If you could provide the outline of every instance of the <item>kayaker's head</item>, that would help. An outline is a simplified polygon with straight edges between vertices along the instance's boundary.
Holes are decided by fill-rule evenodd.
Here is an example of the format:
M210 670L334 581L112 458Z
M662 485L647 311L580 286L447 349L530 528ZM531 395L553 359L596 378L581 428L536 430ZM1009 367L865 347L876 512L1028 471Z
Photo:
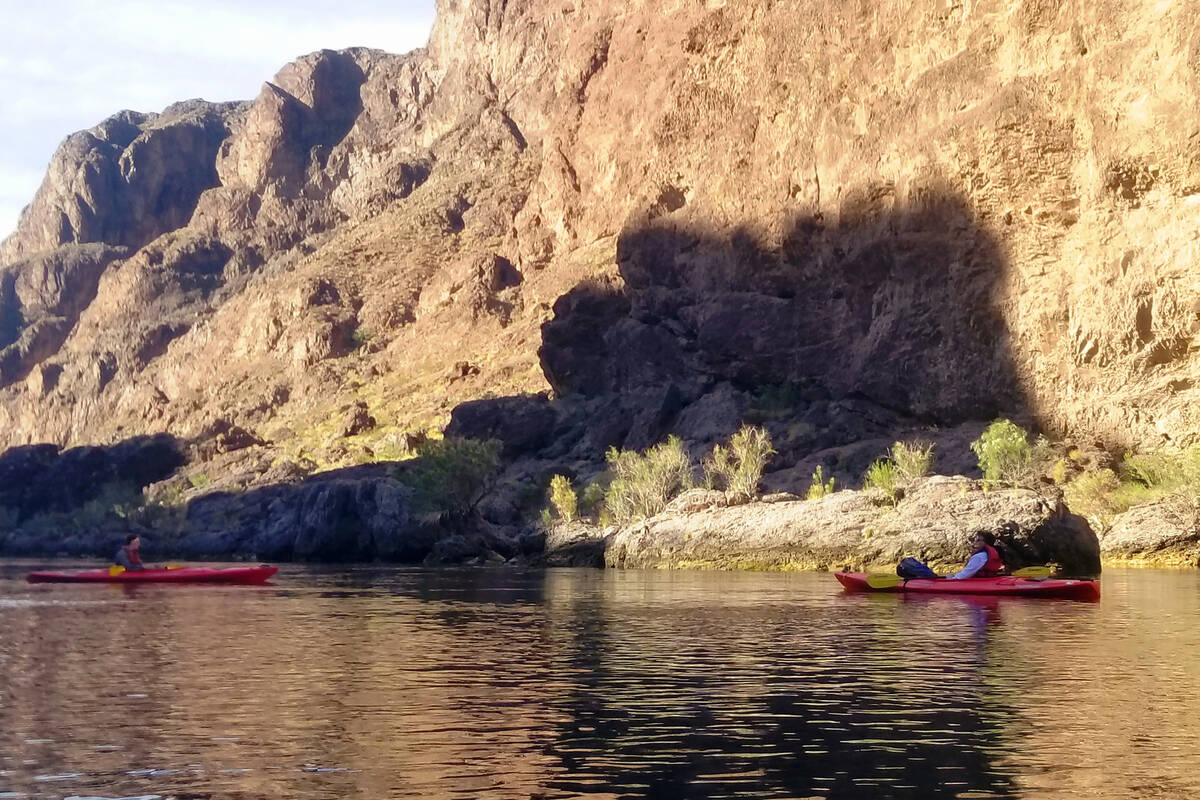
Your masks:
M973 552L980 552L984 550L986 546L995 546L995 535L988 531L980 531L975 534L973 541Z
M125 546L131 550L136 550L140 549L140 536L136 534L128 534L125 539Z

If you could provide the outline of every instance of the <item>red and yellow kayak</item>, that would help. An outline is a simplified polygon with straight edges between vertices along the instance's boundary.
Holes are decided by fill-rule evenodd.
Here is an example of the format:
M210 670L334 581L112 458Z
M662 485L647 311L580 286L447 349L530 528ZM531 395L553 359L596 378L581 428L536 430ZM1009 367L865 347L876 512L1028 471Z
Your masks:
M29 573L25 578L32 583L48 582L147 583L210 583L233 584L263 584L279 570L278 566L262 565L253 565L223 568L195 567L117 571L108 569L76 571L42 571Z
M1100 598L1099 582L1092 580L1041 578L1032 579L1008 576L987 578L973 578L960 580L938 579L911 579L899 582L895 585L879 588L869 586L866 573L837 572L834 577L850 592L902 592L936 594L981 595L1071 599L1097 602Z

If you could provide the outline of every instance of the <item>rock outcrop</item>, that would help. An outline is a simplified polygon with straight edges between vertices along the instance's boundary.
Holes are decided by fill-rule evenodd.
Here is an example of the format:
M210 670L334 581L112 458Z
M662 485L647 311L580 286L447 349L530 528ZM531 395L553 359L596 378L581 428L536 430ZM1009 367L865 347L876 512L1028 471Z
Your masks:
M765 485L801 493L817 463L846 486L895 438L913 435L961 445L981 421L1002 414L1117 451L1197 440L1200 298L1191 243L1200 215L1196 9L1146 0L1088 9L1043 2L928 2L874 8L796 0L778 2L631 4L446 0L425 48L402 56L362 49L314 52L282 68L249 103L181 103L155 115L124 112L65 141L18 229L0 248L0 445L87 445L164 432L195 442L222 419L278 458L312 471L395 457L404 438L445 426L502 437L506 472L482 509L497 526L528 518L547 472L594 477L609 446L642 447L675 432L697 453L750 420L768 426L777 448ZM960 471L962 447L938 450L944 471ZM202 458L219 459L228 445L195 446Z
M1184 507L1182 503L1167 501L1131 509L1117 516L1110 527L1100 534L1101 553L1106 562L1163 566L1179 566L1200 567L1200 509Z
M884 567L889 573L901 559L910 555L941 569L963 564L970 553L970 541L978 531L994 532L1011 568L1057 562L1068 575L1098 575L1101 569L1098 539L1085 520L1068 512L1057 494L1044 495L1028 490L984 490L980 482L962 478L933 477L916 484L895 507L870 492L843 491L813 501L786 500L664 513L614 533L607 544L604 557L609 566L638 568L859 569Z

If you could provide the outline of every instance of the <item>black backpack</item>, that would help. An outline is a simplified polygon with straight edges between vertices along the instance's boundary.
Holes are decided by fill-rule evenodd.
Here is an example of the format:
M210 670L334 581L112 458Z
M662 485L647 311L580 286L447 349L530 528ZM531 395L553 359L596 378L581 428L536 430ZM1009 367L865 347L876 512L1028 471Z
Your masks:
M896 569L897 575L905 579L913 579L917 578L926 579L936 578L937 576L928 566L916 559L911 557L905 557L899 564Z

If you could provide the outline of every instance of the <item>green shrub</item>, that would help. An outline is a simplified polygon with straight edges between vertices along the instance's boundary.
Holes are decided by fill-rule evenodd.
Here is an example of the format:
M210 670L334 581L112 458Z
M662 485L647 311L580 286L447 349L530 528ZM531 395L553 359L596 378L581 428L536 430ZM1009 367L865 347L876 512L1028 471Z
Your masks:
M758 486L770 456L776 453L773 447L769 433L761 427L743 426L730 440L730 449L734 466L728 481L728 490L738 497L749 498L757 496Z
M653 515L661 511L672 498L693 485L691 461L679 437L671 436L666 441L649 448L644 454L610 448L606 455L613 478L605 494L605 510L614 523L623 524Z
M824 480L823 467L820 464L812 475L812 480L806 494L806 499L810 500L819 499L827 495L832 494L835 490L835 477L830 477L827 482Z
M447 438L426 440L417 447L419 462L409 471L397 474L400 480L409 484L415 491L417 504L429 510L444 510L455 516L466 516L471 512L491 487L499 465L500 444L493 440L482 441L470 439Z
M560 518L568 523L574 521L578 515L578 496L569 478L565 476L556 474L551 479L549 490L550 503Z
M1136 506L1149 504L1167 498L1173 509L1185 510L1191 506L1186 493L1169 492L1159 487L1149 487L1137 481L1122 480L1111 469L1101 469L1082 473L1063 488L1064 498L1070 510L1085 517L1096 531L1101 532L1108 530L1116 516Z
M891 450L891 461L899 480L904 484L909 484L920 478L927 476L931 470L934 446L930 443L921 441L912 442L895 442Z
M709 455L702 460L702 469L705 477L704 486L709 489L716 489L725 488L726 477L733 471L732 454L728 447L717 444L713 448Z
M582 516L597 517L601 512L605 494L607 488L603 483L596 481L585 486L579 500L579 511Z
M1149 488L1158 488L1171 489L1186 482L1185 469L1189 454L1161 451L1156 453L1140 454L1125 453L1120 466L1121 477L1126 480L1137 482Z
M211 484L212 480L208 473L200 472L188 476L188 479L194 489L202 489Z
M903 493L900 478L895 466L889 459L881 458L872 463L864 475L864 489L878 489L890 503L894 506L898 503Z
M703 465L707 487L724 489L731 496L742 499L754 498L757 494L759 483L769 457L776 452L772 447L769 433L763 428L752 426L743 426L730 440L726 446L716 445L708 457L704 458Z
M1030 470L1033 459L1033 449L1024 430L1007 419L994 421L977 440L971 444L972 451L977 455L979 466L984 475L985 480L992 482L1018 483L1030 477Z
M1103 469L1083 473L1064 487L1064 498L1071 511L1085 517L1095 530L1104 531L1110 526L1114 512L1113 498L1120 486L1120 482L1113 470Z

